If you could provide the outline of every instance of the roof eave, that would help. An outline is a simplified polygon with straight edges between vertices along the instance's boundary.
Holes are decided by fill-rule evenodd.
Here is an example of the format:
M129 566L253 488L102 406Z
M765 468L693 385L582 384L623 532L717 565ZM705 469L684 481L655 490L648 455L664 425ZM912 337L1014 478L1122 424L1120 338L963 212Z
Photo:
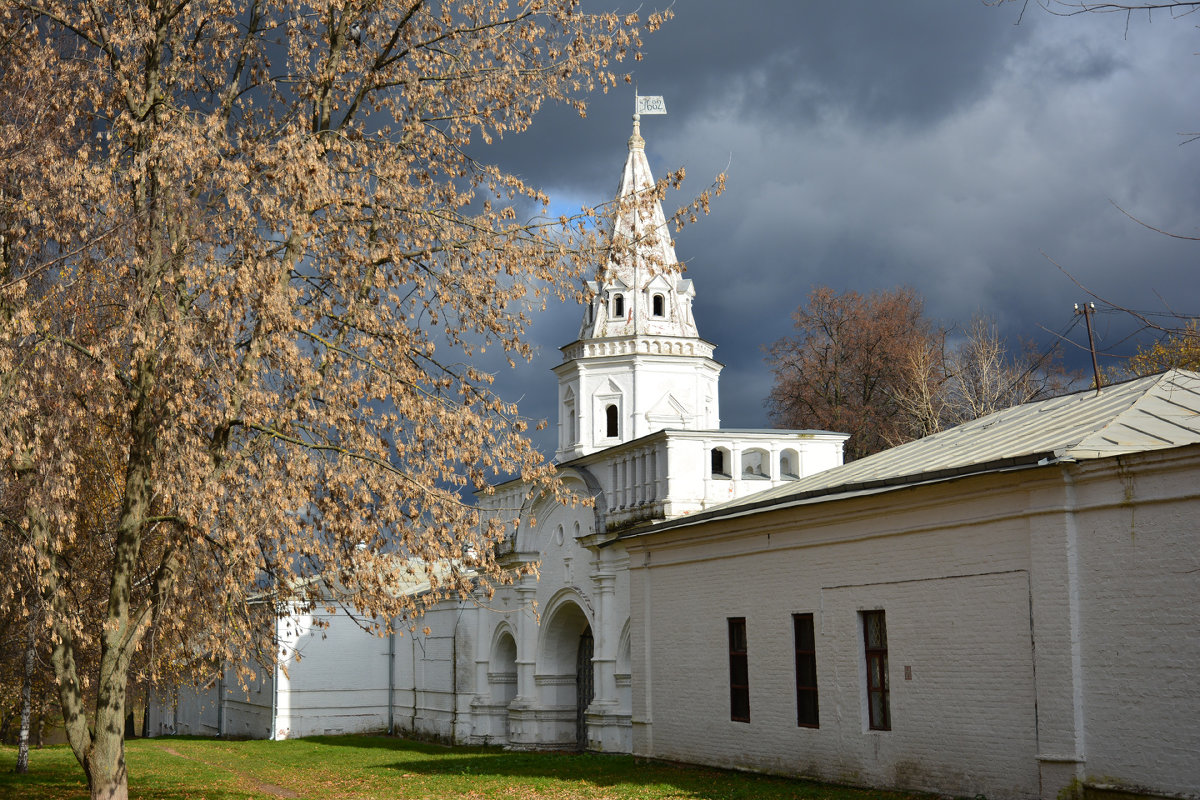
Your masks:
M1055 452L1041 452L976 464L874 480L840 484L758 501L730 504L670 520L646 524L629 530L620 535L622 540L715 521L735 518L751 513L782 509L827 498L826 502L833 502L853 493L881 493L914 486L941 482L979 475L1042 467L1073 460L1069 458L1060 458Z

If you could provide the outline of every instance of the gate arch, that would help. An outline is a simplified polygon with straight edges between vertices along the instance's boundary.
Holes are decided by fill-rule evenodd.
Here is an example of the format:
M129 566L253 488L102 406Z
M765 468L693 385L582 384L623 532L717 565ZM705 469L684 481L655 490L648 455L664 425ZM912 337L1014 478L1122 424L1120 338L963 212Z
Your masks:
M542 622L535 677L546 722L539 738L544 745L568 749L585 748L587 744L586 710L592 699L594 675L591 622L578 595L570 591L558 597Z

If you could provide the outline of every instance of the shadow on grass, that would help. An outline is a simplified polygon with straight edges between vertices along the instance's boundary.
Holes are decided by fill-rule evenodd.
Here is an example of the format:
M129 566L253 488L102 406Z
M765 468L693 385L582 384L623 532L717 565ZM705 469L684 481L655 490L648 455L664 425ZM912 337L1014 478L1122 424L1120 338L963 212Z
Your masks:
M375 748L393 751L401 760L389 763L381 762L368 768L372 771L399 773L405 777L456 778L480 780L579 783L607 789L621 786L655 788L667 796L685 795L698 800L737 800L755 798L824 798L848 800L919 798L926 800L930 795L861 789L806 780L644 759L628 755L562 752L514 752L492 747L450 746L385 737L331 737L308 737L305 741L336 747Z
M499 747L454 745L433 741L417 739L409 739L381 734L377 735L350 735L308 736L298 740L330 746L349 747L359 749L380 749L395 750L399 749L433 755L444 755L459 752L487 752L501 754L508 752ZM198 739L204 737L177 737Z
M271 797L271 788L282 788L306 798L342 798L349 795L383 798L573 797L658 800L932 800L930 795L858 789L814 782L648 760L622 755L506 751L493 747L456 747L381 736L324 736L278 742L238 742L200 737L171 737L139 741L129 746L131 796L152 800L190 800L201 793L209 800L245 800ZM18 796L24 800L71 800L88 797L81 770L68 749L53 747L38 752L29 776L12 775L16 749L0 747L0 797Z

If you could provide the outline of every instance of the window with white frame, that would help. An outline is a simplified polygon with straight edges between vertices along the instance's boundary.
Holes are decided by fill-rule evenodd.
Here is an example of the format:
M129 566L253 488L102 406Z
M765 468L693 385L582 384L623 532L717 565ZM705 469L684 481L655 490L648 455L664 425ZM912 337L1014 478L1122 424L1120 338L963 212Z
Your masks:
M890 690L888 672L888 650L885 612L881 610L861 611L864 645L869 729L885 731L891 730L890 707Z
M727 619L728 630L730 676L730 717L732 721L750 722L750 711L748 677L748 653L745 617Z

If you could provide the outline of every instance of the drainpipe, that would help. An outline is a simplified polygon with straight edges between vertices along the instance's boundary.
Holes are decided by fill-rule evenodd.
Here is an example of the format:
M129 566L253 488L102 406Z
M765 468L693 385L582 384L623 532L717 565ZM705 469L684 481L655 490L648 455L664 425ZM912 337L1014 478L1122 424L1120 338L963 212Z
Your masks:
M460 608L452 634L452 678L451 695L452 709L450 738L452 743L457 743L458 698L457 675L457 636L459 624L461 620L462 608L460 600Z
M412 669L412 690L411 694L412 700L412 710L409 730L415 733L416 729L417 707L417 671L416 642L414 637L410 646Z
M388 639L388 689L387 712L387 735L394 735L395 731L394 720L394 707L395 675L394 671L396 652L396 634L394 628L394 620Z
M217 683L217 738L224 737L224 701L225 689L224 676L225 666L223 662L220 667L220 671Z
M280 666L280 653L278 641L278 632L279 620L275 619L272 626L273 630L272 640L273 652L273 671L271 705L270 728L268 735L268 740L277 740L278 724L278 701Z

